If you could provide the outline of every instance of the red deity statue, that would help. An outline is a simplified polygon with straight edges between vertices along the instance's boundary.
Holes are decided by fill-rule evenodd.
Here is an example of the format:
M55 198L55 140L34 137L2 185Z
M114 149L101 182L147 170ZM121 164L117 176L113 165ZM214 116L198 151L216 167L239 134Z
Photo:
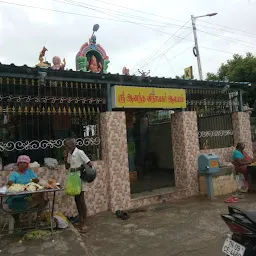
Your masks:
M93 73L97 73L101 72L102 68L102 64L101 63L97 61L96 57L93 55L92 55L90 60L91 61L87 62L87 70Z

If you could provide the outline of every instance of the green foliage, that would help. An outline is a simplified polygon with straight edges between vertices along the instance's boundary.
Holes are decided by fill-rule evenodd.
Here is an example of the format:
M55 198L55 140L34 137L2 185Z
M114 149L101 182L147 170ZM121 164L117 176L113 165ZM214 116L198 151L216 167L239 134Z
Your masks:
M207 80L226 80L234 82L250 82L252 86L244 89L245 93L244 94L244 101L249 104L249 106L255 109L256 107L256 56L251 53L247 53L245 57L238 54L233 55L233 58L229 60L225 64L221 64L220 68L218 70L217 74L211 73L207 73Z

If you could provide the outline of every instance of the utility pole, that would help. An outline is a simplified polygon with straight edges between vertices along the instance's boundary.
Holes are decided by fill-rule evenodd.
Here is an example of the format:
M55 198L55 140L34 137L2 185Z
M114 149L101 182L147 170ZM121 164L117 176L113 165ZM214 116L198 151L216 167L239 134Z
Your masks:
M197 36L197 34L195 22L196 18L192 15L191 14L191 18L193 30L195 46L194 50L195 49L194 53L197 59L198 67L199 76L200 80L203 80L203 78L201 62L199 50Z
M206 17L208 16L209 17L217 15L217 13L212 13L208 14L199 16L195 16L191 15L192 26L193 30L194 38L195 45L193 49L194 54L197 58L198 68L199 76L200 80L203 80L203 78L201 62L199 50L198 43L197 34L196 25L195 23L197 18Z

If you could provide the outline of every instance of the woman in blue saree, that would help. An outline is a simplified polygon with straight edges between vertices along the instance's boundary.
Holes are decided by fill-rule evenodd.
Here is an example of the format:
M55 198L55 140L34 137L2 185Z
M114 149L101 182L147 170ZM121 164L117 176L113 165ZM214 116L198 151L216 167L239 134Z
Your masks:
M9 197L6 201L8 208L18 213L13 215L15 222L15 223L18 227L20 225L20 221L19 214L27 210L28 209L35 207L41 208L45 207L47 202L44 198L43 194L39 193L38 194L30 195L20 195ZM25 185L31 182L33 182L38 183L39 181L37 176L34 172L34 171L28 168L29 165L31 161L29 157L30 156L22 155L18 157L17 164L18 169L10 174L7 185L10 186L13 184L20 184Z

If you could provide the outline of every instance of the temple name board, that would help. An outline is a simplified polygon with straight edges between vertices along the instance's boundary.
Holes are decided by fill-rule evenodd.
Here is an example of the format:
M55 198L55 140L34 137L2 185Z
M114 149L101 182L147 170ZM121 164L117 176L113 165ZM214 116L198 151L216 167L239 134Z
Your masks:
M184 89L159 88L145 87L123 86L116 85L112 87L112 108L150 108L163 109L186 108L186 93Z

